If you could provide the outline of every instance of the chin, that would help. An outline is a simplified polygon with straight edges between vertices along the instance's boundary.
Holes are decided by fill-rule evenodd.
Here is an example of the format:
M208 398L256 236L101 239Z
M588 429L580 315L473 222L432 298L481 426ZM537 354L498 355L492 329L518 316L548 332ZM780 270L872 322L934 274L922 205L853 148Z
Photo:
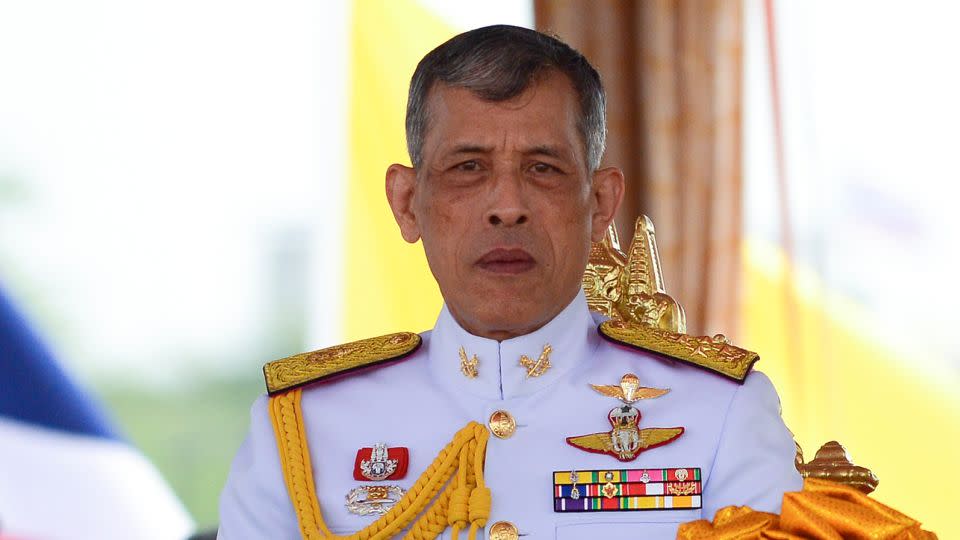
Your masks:
M547 321L540 321L547 308L536 303L528 297L524 298L519 295L513 295L491 294L484 299L481 308L477 310L476 317L478 322L487 328L501 330L512 330L523 329L541 325Z
M547 321L538 321L536 317L531 314L519 313L507 315L503 313L498 313L494 314L486 314L478 319L478 329L492 337L499 340L506 339L531 332L542 326ZM494 334L504 334L499 336Z

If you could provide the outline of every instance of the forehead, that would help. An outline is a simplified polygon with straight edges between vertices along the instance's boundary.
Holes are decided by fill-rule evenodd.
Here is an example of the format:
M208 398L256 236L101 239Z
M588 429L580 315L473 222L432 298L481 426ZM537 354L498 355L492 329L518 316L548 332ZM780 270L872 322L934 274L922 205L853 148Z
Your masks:
M469 144L495 149L512 150L527 146L542 146L565 147L579 161L584 159L583 141L578 129L580 107L576 92L568 77L558 72L550 72L532 84L516 97L496 102L483 99L468 89L438 83L429 93L427 103L427 127L424 144L424 158L428 161L446 148Z

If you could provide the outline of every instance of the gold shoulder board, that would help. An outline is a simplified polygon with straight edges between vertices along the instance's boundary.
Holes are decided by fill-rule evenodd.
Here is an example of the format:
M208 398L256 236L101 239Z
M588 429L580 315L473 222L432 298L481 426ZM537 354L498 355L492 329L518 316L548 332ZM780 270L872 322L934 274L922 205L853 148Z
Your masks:
M647 325L619 320L609 320L600 324L598 331L607 340L633 348L659 354L678 360L687 364L714 372L742 384L755 362L759 360L759 354L735 346L727 342L726 338L719 334L713 337L703 336L698 337L656 328Z
M268 394L272 396L297 387L335 377L342 376L366 368L397 361L415 352L421 345L421 338L417 333L401 332L357 341L311 352L303 353L265 364L263 368Z

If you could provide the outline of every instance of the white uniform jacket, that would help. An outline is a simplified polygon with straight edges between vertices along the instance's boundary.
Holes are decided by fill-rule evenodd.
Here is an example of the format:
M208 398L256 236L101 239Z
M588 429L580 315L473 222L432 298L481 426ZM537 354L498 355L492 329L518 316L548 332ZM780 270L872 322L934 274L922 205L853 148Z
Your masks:
M757 510L779 513L783 492L800 490L802 481L794 466L795 444L780 415L779 399L768 377L753 371L742 385L702 369L610 343L597 334L600 317L589 312L582 292L555 319L534 333L501 342L477 337L463 330L444 307L433 330L422 334L423 344L415 353L396 363L304 388L302 404L317 495L325 521L335 534L351 534L376 518L348 513L344 498L351 489L363 484L394 484L408 489L458 430L471 420L486 424L494 411L507 411L516 419L516 431L509 439L489 438L485 463L485 480L493 495L487 528L497 521L511 521L525 540L603 538L674 538L679 524L701 518L711 519L717 509L729 505L748 505ZM285 485L265 395L252 404L250 431L233 463L220 502L220 539L299 538L298 522ZM700 468L699 508L573 512L556 512L554 471ZM588 384L617 385L625 373L636 373L642 386L670 389L664 396L635 402L642 416L638 427L684 427L683 435L667 444L641 452L633 461L623 463L610 455L586 452L567 443L565 438L611 430L607 414L621 402L594 391ZM378 443L409 448L409 471L404 479L376 483L355 481L353 474L358 449ZM518 363L522 354L536 360L549 343L551 368L535 379ZM470 379L461 373L460 348L478 359L478 377Z

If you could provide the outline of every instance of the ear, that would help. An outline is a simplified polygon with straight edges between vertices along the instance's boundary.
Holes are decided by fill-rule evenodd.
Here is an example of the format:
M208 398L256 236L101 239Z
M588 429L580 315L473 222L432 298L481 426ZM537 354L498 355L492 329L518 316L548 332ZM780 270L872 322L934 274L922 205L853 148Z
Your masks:
M592 195L594 199L595 206L592 218L592 242L600 242L614 218L623 198L625 181L622 171L615 167L607 167L593 172L593 182Z
M401 232L402 237L409 243L416 243L420 237L420 233L415 213L413 209L413 201L417 185L415 169L398 164L393 164L386 170L386 193L387 199Z

